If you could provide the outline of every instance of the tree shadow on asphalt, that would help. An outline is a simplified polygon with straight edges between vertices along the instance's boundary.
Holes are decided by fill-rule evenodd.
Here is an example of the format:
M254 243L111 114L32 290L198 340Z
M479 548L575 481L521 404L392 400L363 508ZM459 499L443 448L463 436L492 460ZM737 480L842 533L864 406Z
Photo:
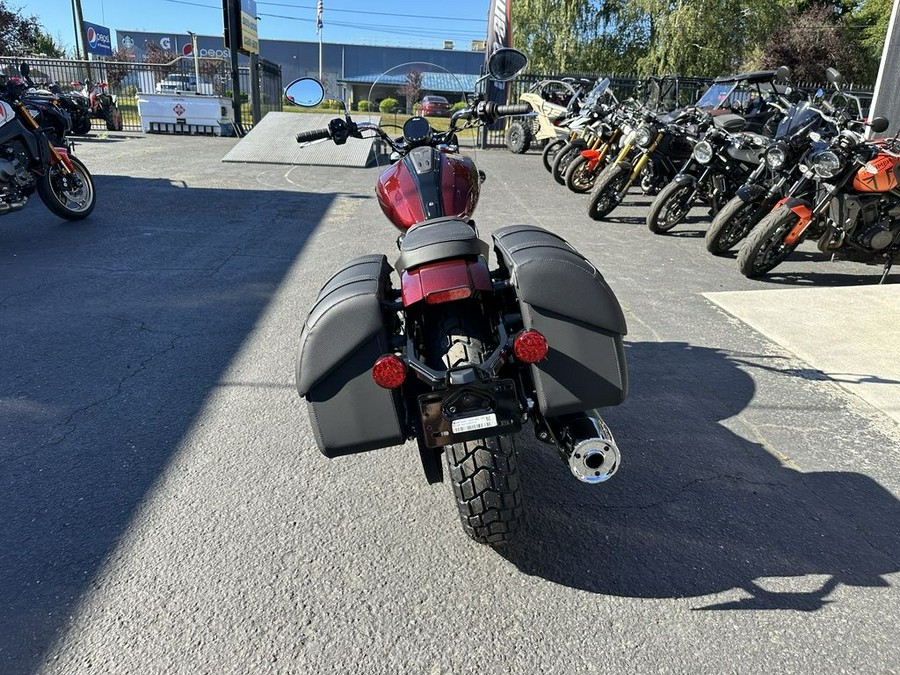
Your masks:
M132 517L167 466L207 399L331 206L335 195L292 191L183 188L161 180L96 175L98 206L89 220L69 224L51 215L39 201L0 223L0 373L0 626L0 673L27 673L36 669L130 524Z
M887 587L884 575L900 571L900 502L867 475L847 472L801 472L784 465L766 448L737 436L720 423L744 409L755 395L754 383L729 353L680 343L632 343L627 349L632 392L624 405L604 412L623 453L622 469L602 486L580 485L547 447L523 436L520 460L530 519L517 543L499 552L524 572L570 587L606 595L643 598L672 598L706 596L732 590L742 596L694 609L784 609L811 611L828 604L827 596L839 585ZM825 581L791 579L786 590L769 590L773 578L825 575ZM844 451L840 438L833 438L835 454Z

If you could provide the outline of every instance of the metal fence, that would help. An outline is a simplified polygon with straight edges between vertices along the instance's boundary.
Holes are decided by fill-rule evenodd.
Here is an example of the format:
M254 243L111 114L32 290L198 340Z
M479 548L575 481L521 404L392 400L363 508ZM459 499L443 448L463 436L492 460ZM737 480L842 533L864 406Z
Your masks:
M30 57L0 57L0 72L7 75L18 75L18 65L26 60L31 68L30 78L37 84L57 83L64 92L79 88L86 78L96 82L106 82L110 93L116 97L125 130L142 130L137 99L141 93L173 93L177 91L196 91L200 94L212 95L232 99L230 62L219 58L200 58L196 63L192 57L179 57L170 62L161 64L149 63L71 60ZM262 116L271 111L282 109L282 79L280 66L260 59L258 74L260 85L260 111ZM250 67L239 67L241 108L241 122L246 130L253 126ZM105 128L102 120L94 119L94 129ZM198 70L200 76L198 85L196 74Z

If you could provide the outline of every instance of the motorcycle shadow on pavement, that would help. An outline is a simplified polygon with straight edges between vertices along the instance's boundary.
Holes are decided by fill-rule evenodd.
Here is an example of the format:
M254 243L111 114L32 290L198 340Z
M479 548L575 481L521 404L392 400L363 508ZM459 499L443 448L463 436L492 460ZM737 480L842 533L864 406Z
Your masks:
M704 599L699 609L785 609L815 611L829 602L827 596L840 585L887 587L883 576L900 570L900 501L867 475L847 472L801 472L784 464L766 448L736 435L720 423L745 408L756 393L752 378L738 367L740 359L720 350L679 343L637 342L627 347L632 392L624 405L604 412L623 454L622 469L607 483L596 487L578 483L548 447L522 434L519 455L529 519L521 538L500 553L524 572L570 587L606 595L643 598L674 598L703 596L731 591L723 600ZM843 452L842 439L834 437L834 447L823 451ZM825 575L825 580L800 578L808 575Z

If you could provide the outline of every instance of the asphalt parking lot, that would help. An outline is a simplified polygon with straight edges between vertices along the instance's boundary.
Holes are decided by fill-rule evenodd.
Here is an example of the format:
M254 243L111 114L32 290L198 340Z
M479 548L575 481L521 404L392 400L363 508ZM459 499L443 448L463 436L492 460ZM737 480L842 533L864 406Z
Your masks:
M703 222L694 221L668 237L653 236L642 222L649 198L638 196L603 224L586 217L586 200L553 183L536 153L479 152L476 161L488 176L476 217L484 235L504 225L527 221L558 231L599 267L625 308L631 392L625 404L604 413L624 455L621 471L603 487L582 486L527 430L518 441L530 522L519 543L501 553L468 541L459 526L449 485L427 486L413 444L331 461L319 455L293 382L294 354L302 322L320 286L337 266L355 255L395 251L395 233L374 199L375 169L222 164L235 140L119 134L83 142L75 150L95 175L99 203L89 221L65 224L36 201L0 223L0 673L900 673L900 425L790 343L715 303L712 295L828 287L842 293L877 281L875 268L824 261L806 247L776 277L757 282L741 278L734 260L713 258L702 249ZM818 300L791 312L814 335L826 335ZM891 388L899 384L881 372L854 372Z

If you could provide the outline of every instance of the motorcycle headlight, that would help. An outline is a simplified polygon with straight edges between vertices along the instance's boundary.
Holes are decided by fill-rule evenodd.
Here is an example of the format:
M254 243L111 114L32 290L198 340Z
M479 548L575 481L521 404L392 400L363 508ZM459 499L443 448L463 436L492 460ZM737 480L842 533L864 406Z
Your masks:
M773 146L766 151L765 160L768 167L774 170L780 170L786 164L787 158L787 154L783 148L778 146Z
M712 160L714 153L713 149L710 143L704 140L705 141L700 141L693 147L693 156L696 161L702 164L707 164Z
M651 127L643 126L636 131L634 140L637 145L643 148L646 148L650 146L655 135Z
M812 159L811 166L812 170L819 176L823 178L831 178L835 176L840 172L842 163L837 154L831 151L824 151Z

